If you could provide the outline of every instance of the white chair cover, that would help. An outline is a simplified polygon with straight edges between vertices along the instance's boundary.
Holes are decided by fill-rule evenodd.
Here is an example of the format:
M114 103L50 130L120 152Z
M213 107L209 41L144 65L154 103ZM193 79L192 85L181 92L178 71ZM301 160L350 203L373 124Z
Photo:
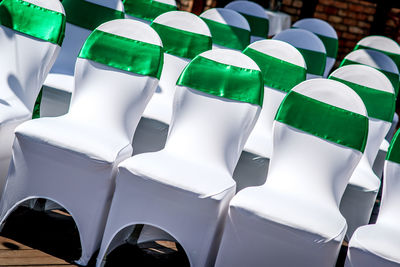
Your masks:
M249 186L263 185L267 176L268 167L272 152L272 127L275 116L279 106L289 90L288 86L292 87L305 80L306 64L301 54L298 50L288 43L276 40L260 40L248 46L244 53L250 50L249 56L258 63L264 75L264 98L263 107L257 122L246 143L236 168L233 176L237 185L237 191ZM266 57L268 56L273 57L272 59ZM255 53L259 51L260 55ZM294 68L291 64L295 65Z
M158 16L164 13L171 11L177 10L176 0L154 0L150 1L142 0L126 0L122 3L124 3L125 17L131 19L139 21L144 23L149 24Z
M246 18L249 23L251 30L251 36L250 43L260 40L268 38L269 26L269 19L263 7L256 3L251 1L238 1L233 1L229 3L225 6L226 9L230 9L238 12Z
M325 69L323 77L328 77L329 74L336 61L338 46L338 37L336 32L334 28L327 22L320 19L314 18L306 18L297 21L293 25L293 27L298 28L304 29L312 32L318 36L324 44L326 49L327 54L326 63Z
M197 90L183 85L176 87L173 116L166 145L162 151L137 155L123 162L119 165L115 191L97 263L99 267L106 256L112 249L126 241L129 235L124 233L131 225L142 224L157 227L174 237L184 249L192 266L213 266L225 216L229 200L235 195L235 185L232 174L246 140L261 109L258 105L225 98L213 95L218 93L211 88L200 86L206 79L220 81L218 86L224 92L235 91L229 86L236 86L234 80L243 84L244 77L250 73L259 77L248 81L256 86L248 87L261 99L262 78L256 63L240 52L226 49L218 49L204 52L187 66L181 77L191 73L193 77L199 76ZM206 75L195 67L200 65L199 60L210 62L211 68ZM214 94L198 91L202 88L211 90ZM216 71L216 66L223 68Z
M239 192L231 201L222 239L215 266L329 266L334 266L346 229L346 222L340 213L338 207L341 196L352 172L362 156L361 151L323 139L279 121L274 121L274 150L266 183L258 187L249 187ZM367 133L367 124L366 111L362 101L354 91L339 82L322 79L316 79L304 82L293 88L281 105L281 109L285 106L300 110L293 121L299 125L309 120L310 112L305 112L309 103L314 101L314 105L323 105L318 110L324 109L325 120L320 120L322 127L326 120L327 129L341 128L341 133L347 129L331 121L330 115L351 111L360 125L347 130L359 141L363 143ZM286 101L296 95L302 100L286 104Z
M385 75L373 68L363 65L347 65L336 70L330 75L329 79L337 79L357 85L368 87L364 92L365 96L363 98L366 104L367 110L369 113L369 126L368 137L365 152L360 162L351 177L345 191L340 204L340 211L346 219L348 226L346 237L349 239L357 227L368 224L380 185L380 180L372 170L372 166L378 152L381 143L390 128L391 123L377 116L372 113L376 107L369 105L380 91L388 93L389 101L382 103L379 108L387 114L393 115L395 102L394 89L390 82ZM375 101L382 101L380 97Z
M300 50L306 62L307 66L307 79L320 78L323 76L325 68L326 62L326 51L325 47L323 43L318 36L311 32L307 30L299 29L288 29L279 33L272 38L275 40L280 40L288 43L292 45L296 48Z
M93 29L89 29L70 23L67 15L67 21L65 31L65 36L61 51L58 57L44 83L40 108L40 113L41 117L54 116L58 116L67 113L70 106L71 98L74 88L74 71L76 59L83 44ZM123 11L123 5L121 0L68 0L68 2L88 2L117 11ZM81 10L76 10L78 19L88 20L88 17L96 17L98 14L94 12L89 15Z
M225 48L229 48L239 50L243 50L250 42L250 26L245 17L243 17L240 13L233 10L228 9L224 8L212 8L202 13L200 16L208 25L212 36L213 42L213 49Z
M173 98L175 90L175 85L182 71L191 60L190 55L184 57L178 56L174 49L178 50L183 49L191 49L194 47L187 47L187 42L178 43L173 41L185 38L186 33L197 34L197 38L211 42L200 45L200 50L205 51L212 48L211 38L211 34L208 27L204 21L194 14L182 11L170 11L159 16L152 22L156 24L167 26L174 34L160 34L164 47L168 51L164 53L164 63L159 84L154 95L151 99L144 112L139 124L133 140L134 155L146 152L152 152L160 150L164 147L166 138L168 134L168 126L171 119Z
M156 32L144 23L125 19L105 23L99 26L88 39L82 50L92 54L91 60L83 57L81 52L76 64L75 89L70 111L65 115L53 118L49 117L32 120L21 125L16 130L16 137L13 148L13 156L5 190L0 203L0 221L2 225L13 210L19 205L30 199L41 198L50 200L65 208L72 216L78 228L82 249L82 254L78 264L86 265L93 253L99 248L114 187L114 180L117 164L132 154L131 140L142 113L157 85L158 78L137 74L133 71L127 71L122 68L110 67L114 64L102 62L101 55L123 53L133 61L136 54L126 52L139 48L135 44L147 47L153 47L158 53L139 54L141 60L150 59L156 68L161 69L160 62L162 56L161 41ZM91 50L90 44L102 43ZM100 54L94 49L104 47ZM127 65L135 69L130 60ZM106 60L111 58L106 56Z
M11 158L12 145L14 138L14 130L19 124L32 118L32 113L36 99L44 80L55 60L60 50L60 46L58 44L42 40L31 35L13 29L0 24L0 42L1 46L0 53L0 85L1 90L0 103L0 125L0 195L3 189ZM31 3L39 7L65 15L63 8L59 1L29 0L17 2L23 5L24 2ZM40 14L35 15L29 14L33 21L27 20L31 23L35 23L35 20L40 20L45 14L40 11ZM3 12L8 9L5 6L13 2L9 0L3 0L1 4ZM65 22L60 25L53 25L55 29L64 28ZM27 14L20 14L21 17ZM15 16L13 20L18 20ZM61 32L59 38L62 39Z
M379 215L376 224L363 226L357 229L351 238L345 266L350 267L373 267L378 266L382 267L395 266L400 266L400 229L399 225L400 205L400 200L399 196L400 188L400 159L399 155L400 151L400 140L398 131L392 141L388 158L385 163L385 171L383 185L383 193Z

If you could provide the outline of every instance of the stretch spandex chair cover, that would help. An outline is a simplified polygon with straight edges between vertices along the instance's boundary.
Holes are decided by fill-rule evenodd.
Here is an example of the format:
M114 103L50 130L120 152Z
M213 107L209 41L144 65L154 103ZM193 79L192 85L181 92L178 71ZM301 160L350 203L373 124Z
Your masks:
M295 85L305 80L306 76L306 67L305 62L300 52L288 43L276 40L260 40L248 46L244 52L256 62L262 71L264 80L264 104L257 122L246 143L236 168L233 176L237 184L237 192L245 187L264 184L267 174L269 162L272 152L272 127L275 116L279 106L286 95Z
M372 170L372 166L382 142L390 127L394 112L395 104L395 99L394 90L390 82L383 73L371 67L363 65L348 65L338 69L330 75L329 79L337 80L347 85L359 94L364 102L368 113L369 125L368 137L365 152L360 162L351 177L345 191L340 204L340 211L346 219L348 225L347 238L349 239L357 227L368 224L380 185L380 180Z
M123 18L102 24L89 36L82 49L76 62L75 81L76 88L69 112L65 115L58 117L49 117L32 120L21 125L16 129L16 136L13 147L13 157L5 190L0 203L0 221L2 226L10 214L17 206L30 199L41 198L50 200L65 208L72 216L79 232L82 249L82 254L78 264L86 265L95 250L99 249L114 186L114 179L118 163L132 154L131 140L141 115L157 85L163 56L160 38L151 27L143 23Z
M161 15L155 19L151 25L160 35L164 49L164 63L159 84L154 94L146 108L139 124L133 140L134 154L139 154L145 152L152 152L160 150L164 147L166 138L168 134L168 127L171 119L173 99L176 83L181 73L188 63L197 55L212 48L211 34L208 27L204 21L194 14L182 11L171 11Z
M324 44L318 36L311 32L307 30L301 29L288 29L279 33L272 38L275 40L280 40L288 43L292 45L299 50L302 54L305 60L307 67L307 79L318 78L322 77L324 73L326 62L326 50Z
M224 8L214 8L203 12L200 16L207 24L211 32L213 45L212 44L213 49L224 48L228 48L242 51L250 42L250 28L249 24L245 18L239 13L233 10L228 9Z
M72 92L74 91L74 70L76 59L82 46L89 35L96 27L105 22L111 20L124 18L123 7L121 0L92 0L88 1L84 0L62 0L66 15L66 20L65 37L61 51L58 57L44 83L40 108L40 116L58 116L67 113L70 105Z
M248 136L259 114L263 96L262 75L256 63L243 54L233 50L217 49L202 53L189 64L180 77L176 89L173 116L166 145L162 151L137 155L119 164L115 190L97 263L100 265L107 253L126 240L126 230L137 224L151 225L168 233L178 241L185 251L192 266L213 266L229 201L235 195L235 183L232 177L233 171Z
M400 199L399 195L400 189L400 131L398 131L392 140L386 160L385 165L385 171L383 185L383 193L379 215L376 224L363 226L357 229L350 240L346 263L346 267L373 267L377 266L384 267L400 266L400 216Z
M245 17L249 24L251 29L250 43L260 40L268 38L269 24L269 19L263 7L256 3L249 1L233 1L226 5L225 8L233 10L238 12Z
M149 24L158 16L164 13L177 10L176 0L123 0L125 15L128 18L140 21Z
M328 23L320 19L314 18L305 18L307 19L302 19L293 24L293 28L299 28L307 30L312 32L318 36L324 44L327 53L325 70L323 76L327 78L331 70L335 63L337 55L338 49L338 37L336 32L334 28Z
M27 120L31 119L35 101L45 78L59 53L64 35L65 23L65 14L61 3L57 0L46 1L42 0L3 0L0 4L0 89L0 141L0 195L3 189L11 158L15 127Z
M303 82L292 89L283 101L278 111L274 125L274 149L266 182L263 186L244 188L231 201L222 239L215 266L305 266L334 266L346 231L346 221L340 213L338 207L341 196L352 172L361 158L367 135L368 121L364 104L357 94L345 85L335 81L323 79L316 79Z

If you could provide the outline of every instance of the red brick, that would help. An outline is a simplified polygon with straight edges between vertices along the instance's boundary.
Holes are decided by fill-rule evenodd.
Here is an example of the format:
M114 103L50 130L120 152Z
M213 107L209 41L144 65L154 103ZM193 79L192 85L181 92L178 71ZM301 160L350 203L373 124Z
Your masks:
M358 27L354 26L350 26L349 28L349 32L351 33L358 34L363 34L365 33L364 30Z
M349 10L357 12L363 12L364 8L362 5L356 4L350 4L349 6Z
M348 17L348 13L349 13L347 10L343 9L339 9L337 13L338 16L344 17Z
M338 11L338 9L332 6L328 6L325 8L325 12L329 15L336 15Z
M371 24L367 22L362 21L358 21L358 27L369 29L371 26Z
M351 19L345 18L343 22L345 22L343 23L349 26L355 26L357 23L357 21L353 19Z
M284 5L291 5L292 4L292 0L283 0L282 3Z
M354 40L358 37L354 34L348 33L349 32L344 32L342 36L343 39L352 40Z
M367 17L367 19L369 22L373 22L374 20L374 16L370 15Z
M356 16L353 18L356 18L358 20L366 20L368 16L366 14L360 13L356 13Z
M332 5L334 2L334 0L319 0L319 3L327 5Z
M293 4L293 7L297 8L301 8L303 6L303 2L300 0L294 0L292 6Z
M340 9L347 9L348 7L348 3L341 1L335 1L335 5L334 3L335 7L336 7Z
M344 32L348 30L348 27L345 25L341 24L338 24L334 25L334 28L338 31L342 31Z
M370 14L372 15L375 14L376 10L376 8L372 7L366 7L365 9L364 7L363 13Z
M326 6L318 4L316 7L316 12L324 12L326 7Z
M341 23L343 20L341 17L332 15L331 16L330 15L328 19L330 22L337 23Z
M314 15L315 18L318 18L323 20L327 20L328 18L327 14L319 12L315 12Z

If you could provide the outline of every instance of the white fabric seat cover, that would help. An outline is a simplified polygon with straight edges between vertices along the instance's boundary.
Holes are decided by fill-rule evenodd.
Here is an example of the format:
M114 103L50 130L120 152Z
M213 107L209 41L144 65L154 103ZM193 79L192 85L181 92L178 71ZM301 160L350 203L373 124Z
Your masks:
M310 31L302 29L288 29L279 33L273 37L274 40L278 40L286 42L290 44L299 50L302 54L306 62L307 66L307 79L320 78L323 76L325 68L326 62L326 50L324 45L320 38L316 35Z
M90 35L83 48L76 63L76 88L69 113L55 118L41 118L27 122L16 129L16 137L13 148L13 158L5 190L0 205L0 221L2 225L13 210L19 205L31 199L42 198L49 200L66 209L72 216L79 231L82 250L81 258L76 262L85 266L94 252L99 249L114 186L114 180L117 163L133 154L131 142L136 127L146 105L157 86L158 78L153 72L159 72L163 56L160 38L151 27L143 23L127 19L109 21L101 25ZM135 57L140 57L139 60L152 60L155 70L147 72L145 68L139 70L135 69ZM104 54L118 54L122 53L131 60L127 62L108 57L103 61ZM143 52L140 47L152 48L151 52ZM137 73L149 73L148 75L142 75Z
M43 89L40 110L41 117L48 116L57 116L65 114L68 112L70 105L72 94L74 90L74 71L76 59L85 41L93 29L89 29L79 25L69 22L68 15L65 31L65 36L61 51L58 57L46 78ZM83 0L82 2L88 2L109 9L109 12L114 10L123 12L123 5L121 0L109 0L105 1L101 0ZM76 16L81 19L88 20L88 15L80 10L73 10L78 13ZM92 11L90 16L93 17L100 15L97 13ZM80 0L68 0L68 2L81 2ZM100 18L91 18L95 20L105 20ZM122 17L118 17L123 19L123 14L121 13Z
M338 48L338 37L336 32L334 28L327 22L320 19L314 18L306 18L297 21L293 25L294 28L299 28L307 30L312 32L318 36L324 43L327 53L326 64L324 73L323 77L328 77L328 76L336 61L337 52Z
M175 85L182 71L194 56L190 49L197 49L201 51L205 51L212 48L211 34L208 27L204 21L194 14L182 11L170 11L159 16L153 21L152 25L157 24L161 27L166 27L166 33L159 33L164 45L165 52L164 55L164 62L159 84L154 94L144 112L133 140L134 152L135 155L145 152L152 152L160 150L164 147L166 138L168 133L168 126L171 119L173 98L175 90ZM178 42L181 38L186 40L190 38L200 39L200 46L195 42L188 48L186 42ZM188 52L177 53L186 50Z
M330 75L329 79L340 79L340 81L349 82L353 84L368 87L364 90L367 112L369 109L369 125L368 138L364 154L359 164L352 175L350 179L340 205L340 209L348 224L347 238L349 239L356 228L362 225L368 224L380 185L380 180L372 170L372 166L378 152L380 144L389 130L394 110L395 101L394 90L390 82L385 75L375 69L368 66L360 65L348 65L338 69ZM379 102L382 106L377 107L369 104L379 90L389 96L387 103L383 103ZM385 121L382 117L377 117L375 109L383 110L391 117Z
M392 141L385 164L385 169L383 185L383 192L379 215L376 224L368 225L360 227L355 231L350 241L345 266L352 267L356 267L361 266L365 267L380 266L384 267L389 266L400 266L400 239L399 214L400 200L399 195L400 185L399 180L400 168L399 145L400 139L398 130Z
M23 31L17 31L4 25L0 25L0 42L1 46L0 55L0 86L1 90L0 103L0 191L0 195L3 189L11 158L12 145L14 138L14 130L19 124L32 118L32 114L36 98L46 76L54 62L59 52L60 48L58 44L23 33ZM65 15L63 8L59 1L46 1L36 0L22 1L15 3L9 0L6 0L1 3L3 11L7 10L9 4L13 4L17 8L18 4L23 6L27 3L31 3L33 8L37 12L29 14L33 20L37 19L48 13L56 12L59 14ZM65 22L60 25L52 25L54 29L60 29L65 27ZM21 20L16 17L12 17L16 22ZM23 16L22 14L16 15L14 16ZM29 24L33 22L28 20Z
M182 74L180 80L188 75L193 78L198 76L203 85L198 84L195 89L178 82L175 93L173 114L166 146L162 151L141 154L124 161L119 165L115 191L101 247L97 261L99 267L102 263L105 256L128 239L129 234L120 235L133 225L141 224L162 230L179 242L184 249L192 266L213 266L222 229L221 228L227 209L228 203L235 193L235 183L232 178L233 171L245 142L260 112L260 105L228 97L229 92L236 91L233 79L241 84L250 72L252 76L250 91L258 95L259 100L262 96L262 76L255 62L242 53L229 49L218 49L204 52L191 62ZM220 78L220 88L226 96L220 97L211 92L222 91L207 87L204 81L208 78L215 82ZM213 68L206 74L202 73L201 66ZM210 86L215 86L214 83L206 82ZM224 81L219 77L225 77Z
M313 103L321 108L326 108L325 121L320 120L322 128L336 129L335 125L340 127L334 114L350 111L357 119L357 128L347 129L360 142L365 142L368 124L364 105L358 95L345 85L338 82L324 79L315 79L301 83L293 88L282 103L279 112L287 106L299 111L293 123L310 131L316 131L316 136L280 121L274 121L274 147L267 180L263 186L244 188L231 201L222 239L215 266L334 266L347 228L346 221L340 213L338 207L341 195L351 174L362 156L362 147L356 148L348 147L335 142L335 138L328 140L319 137L318 130L307 124L301 126L308 116L313 113L304 111L308 105L310 110L315 110L315 106L309 106ZM328 136L334 137L331 131ZM341 126L342 133L346 130ZM311 102L303 103L306 99ZM291 114L290 110L285 114Z

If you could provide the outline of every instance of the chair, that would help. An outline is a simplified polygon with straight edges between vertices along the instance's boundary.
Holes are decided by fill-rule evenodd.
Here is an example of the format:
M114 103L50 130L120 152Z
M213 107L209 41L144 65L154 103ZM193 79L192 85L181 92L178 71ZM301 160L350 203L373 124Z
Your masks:
M293 24L293 28L299 28L307 30L312 32L318 36L324 44L327 53L326 64L324 73L323 77L328 77L331 70L335 63L337 55L338 47L338 37L336 32L334 28L328 23L320 19L314 18L306 18L299 20Z
M265 181L272 152L272 127L275 116L279 106L286 95L295 85L305 80L306 76L306 67L305 62L300 52L295 48L289 44L278 40L263 40L250 44L243 52L254 60L260 67L263 73L264 81L264 104L257 122L246 143L236 168L233 176L237 184L237 191L249 186L262 185Z
M399 220L400 208L400 197L399 199L400 185L399 181L400 173L400 140L399 135L400 131L397 131L391 143L385 164L385 171L383 185L383 192L380 209L376 224L362 226L355 231L350 241L345 267L369 267L378 266L382 267L391 266L400 266L400 242L399 244L400 236Z
M175 90L175 85L181 73L188 63L197 55L212 48L211 34L205 22L194 14L182 11L171 11L158 16L151 25L159 34L163 43L164 49L164 63L159 84L155 93L146 108L137 128L133 141L134 155L146 152L152 152L160 150L164 147L166 138L168 133L168 128L171 118L173 98Z
M16 0L3 0L0 4L0 42L1 46L0 55L0 82L1 86L0 103L1 114L0 119L0 195L3 189L11 158L12 145L14 138L14 129L21 123L31 119L35 101L45 78L58 54L64 37L65 21L65 14L59 1L32 0L28 1Z
M164 13L177 10L176 0L123 0L124 8L126 14L126 18L128 18L140 21L149 24L158 16Z
M340 205L340 211L346 219L348 225L347 238L349 239L357 227L368 224L380 185L380 180L372 170L372 166L382 142L390 127L394 112L395 106L395 99L394 90L389 81L384 74L371 67L362 65L348 65L335 70L328 78L339 81L347 85L359 94L365 104L368 113L369 123L368 137L365 152L360 162L351 177L342 198Z
M185 69L177 83L174 101L174 109L167 141L165 148L161 151L137 155L119 164L115 190L105 232L97 261L97 267L104 263L104 257L116 247L127 240L135 225L142 224L158 228L175 238L184 249L192 266L213 266L223 223L229 200L235 195L235 185L232 174L246 140L259 114L262 101L262 76L256 63L242 53L228 49L218 49L204 52L195 58Z
M263 7L256 3L251 1L232 1L225 6L226 9L230 9L238 12L245 17L249 24L251 29L251 34L250 43L260 40L268 38L269 25L269 21L268 16L265 11Z
M212 8L202 13L200 16L206 23L210 30L212 37L213 45L212 45L214 49L223 48L227 48L234 49L242 51L250 42L250 28L249 24L245 18L236 11L224 8Z
M132 154L131 140L144 108L156 88L161 68L163 56L160 37L149 25L132 20L125 19L111 21L101 25L89 36L82 49L76 62L75 89L70 109L67 114L59 117L47 117L29 121L17 127L11 164L7 182L0 204L0 222L3 226L7 218L18 206L31 199L42 198L49 200L63 207L70 213L76 224L79 232L82 251L81 258L76 262L82 265L86 265L93 253L99 248L112 195L117 164Z
M76 59L82 46L89 35L94 29L102 23L111 20L124 18L123 7L121 0L91 0L90 2L85 0L63 0L62 3L65 9L67 21L65 31L65 37L61 51L54 65L46 79L42 91L42 95L40 107L40 116L58 116L67 113L69 108L72 94L74 90L74 70Z
M292 89L283 101L277 113L274 124L274 147L267 179L265 185L243 189L231 201L215 266L320 266L334 266L346 231L346 222L340 213L338 207L340 199L352 172L361 158L364 149L368 126L365 108L361 99L347 86L335 81L323 79L313 79L299 84Z
M326 52L324 44L316 35L309 31L301 29L288 29L279 33L272 38L275 40L280 40L288 43L292 45L299 50L302 54L306 62L307 68L307 79L319 78L323 76L325 68L326 62Z

